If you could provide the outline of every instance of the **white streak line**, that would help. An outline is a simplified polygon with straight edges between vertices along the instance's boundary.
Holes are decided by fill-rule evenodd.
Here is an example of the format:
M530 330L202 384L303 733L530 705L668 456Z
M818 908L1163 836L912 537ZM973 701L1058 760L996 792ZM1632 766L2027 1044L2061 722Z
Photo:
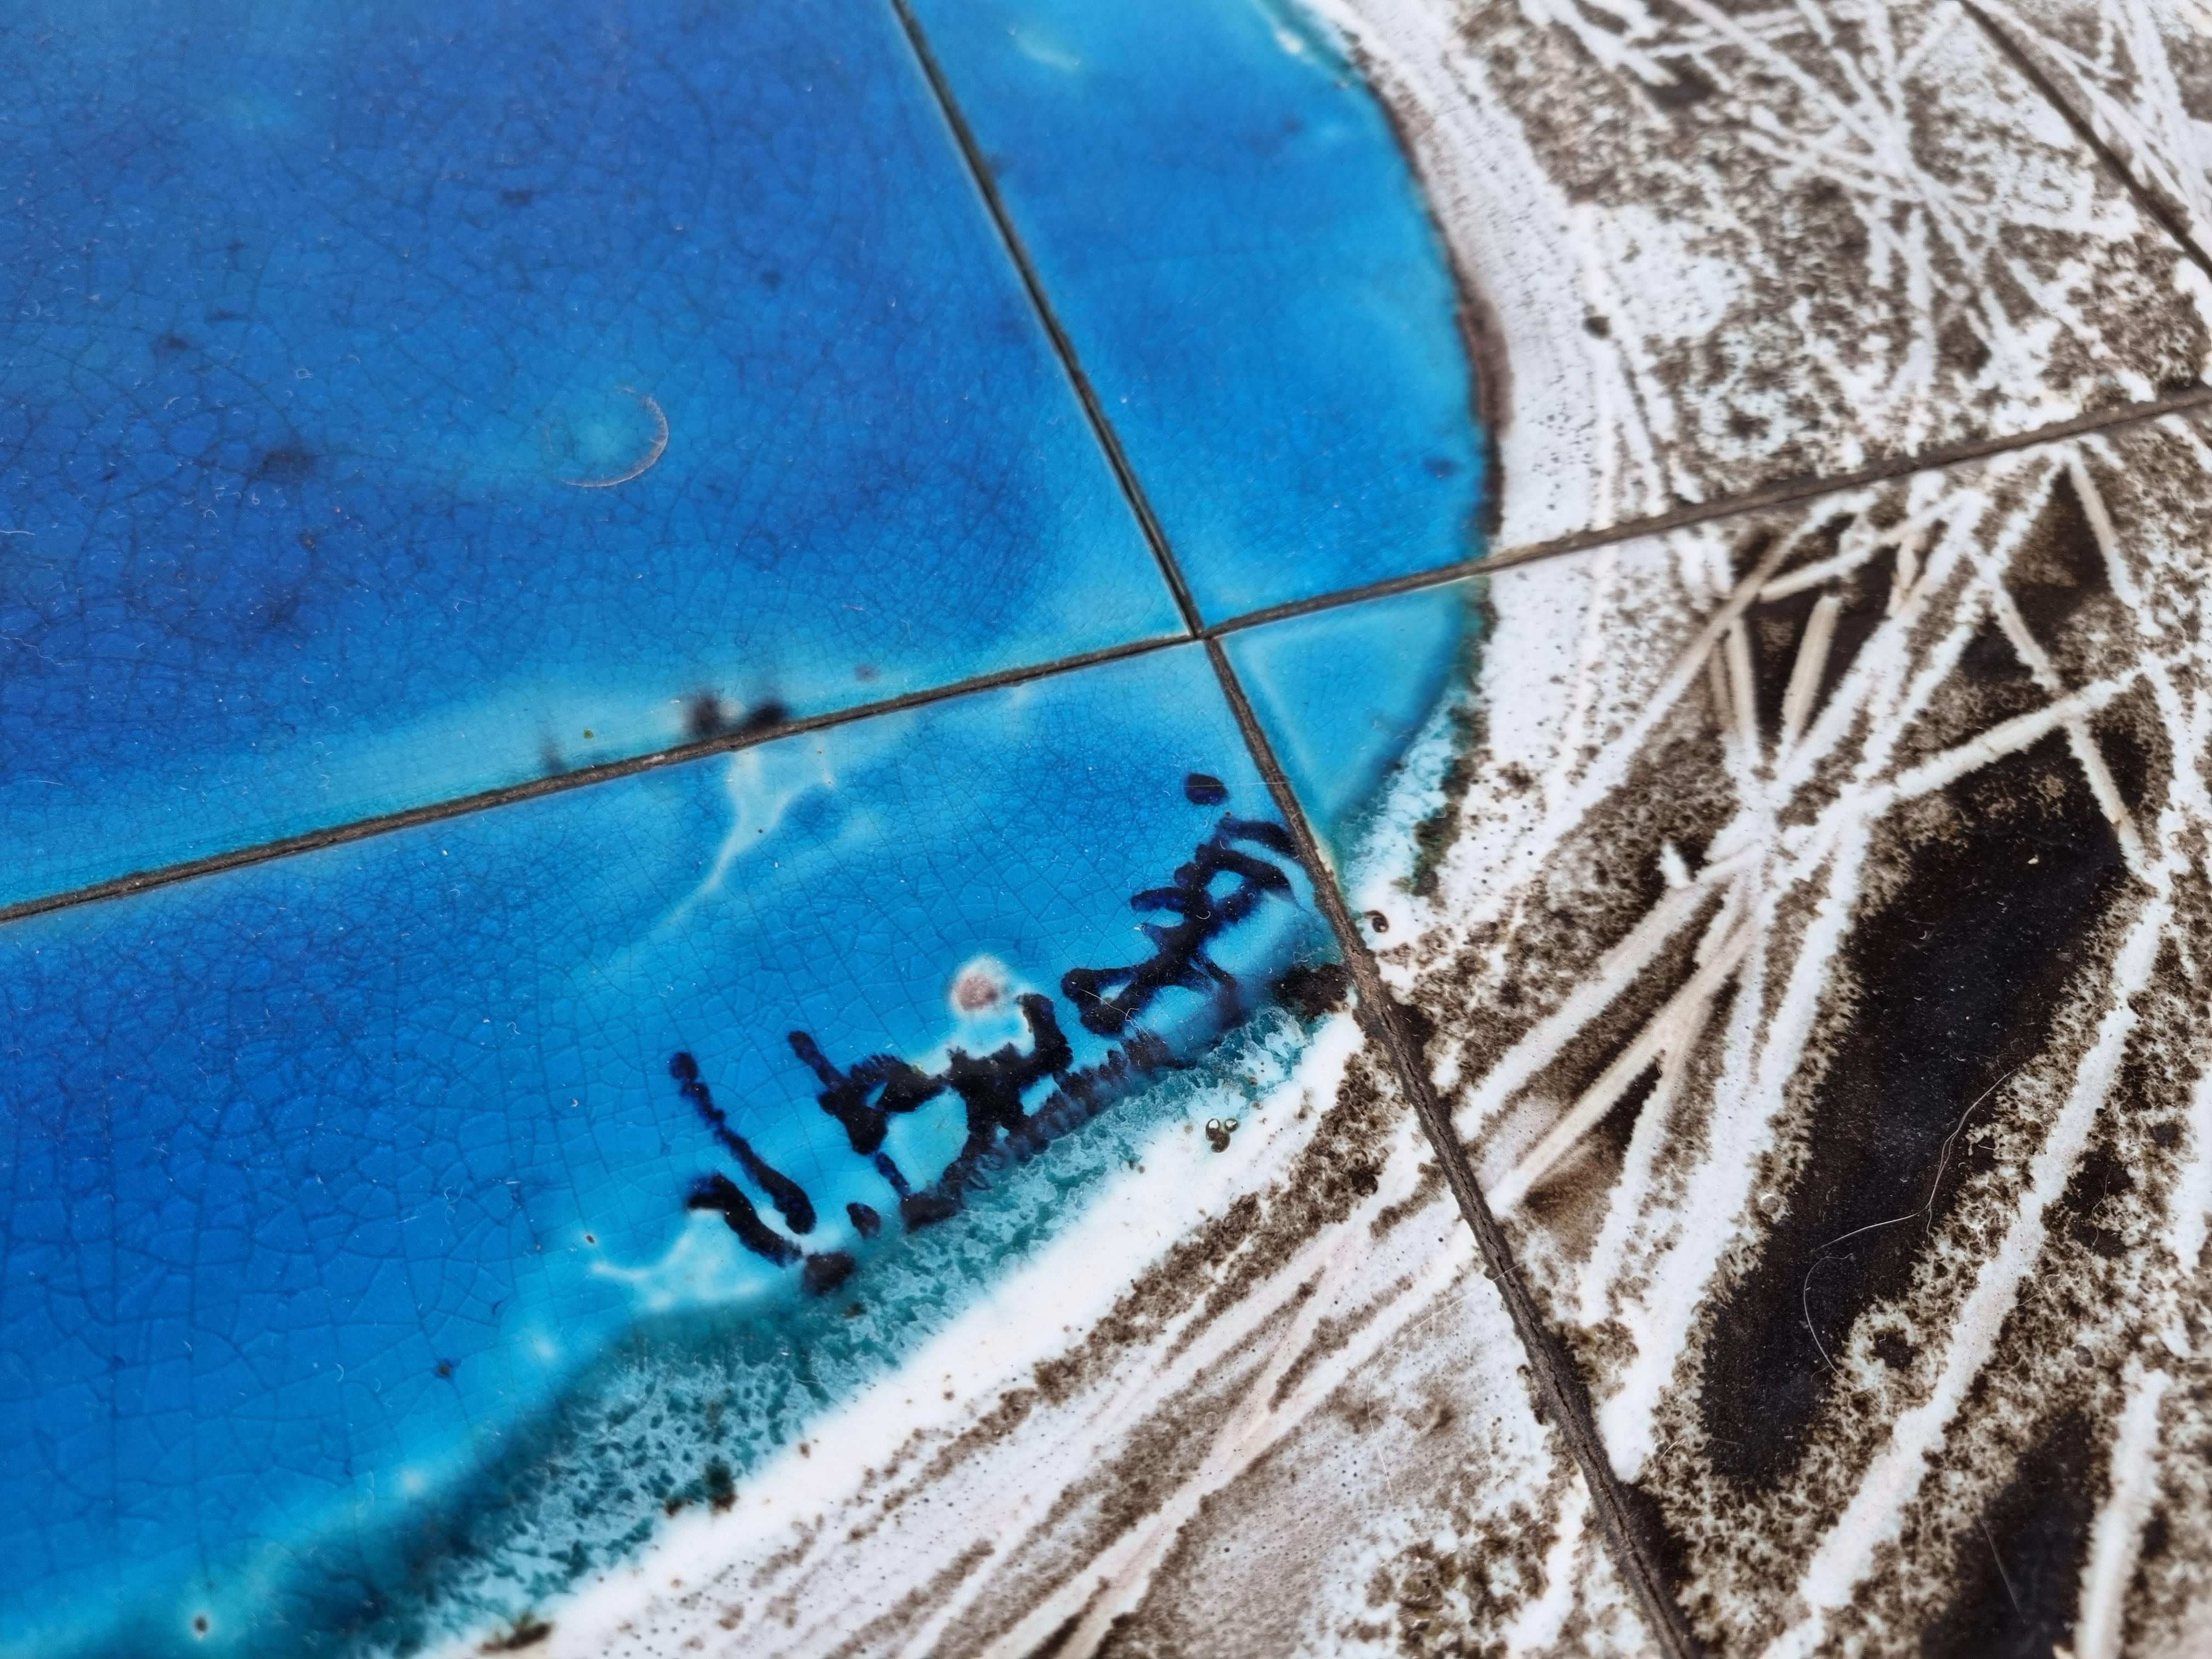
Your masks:
M1841 607L1841 597L1832 592L1820 598L1808 619L1784 696L1778 753L1785 755L1795 747L1802 736L1828 659Z
M1845 1509L1818 1547L1800 1584L1809 1613L1769 1647L1771 1659L1799 1659L1819 1648L1828 1613L1847 1604L1874 1565L1879 1546L1897 1534L1904 1507L1924 1476L1929 1455L1941 1443L1972 1382L1985 1364L2045 1238L2045 1211L2060 1197L2110 1089L2138 1016L2131 998L2146 984L2172 905L2162 890L2137 917L2118 953L2108 993L2110 1002L2067 1097L2032 1163L2029 1184L1997 1249L1984 1261L1954 1324L1935 1386L1925 1401L1900 1414Z
M2134 1376L2111 1450L2109 1496L2094 1521L2088 1559L2085 1563L2074 1650L2075 1659L2120 1659L2126 1592L2138 1558L2142 1530L2157 1492L2160 1469L2155 1456L2159 1410L2171 1377L2161 1370L2138 1370Z
M1605 1115L1631 1084L1661 1054L1681 1040L1685 1029L1703 1024L1694 1018L1737 967L1749 945L1752 929L1736 923L1742 908L1740 898L1733 893L1721 919L1729 926L1723 945L1648 1022L1599 1078L1490 1193L1492 1209L1501 1218L1510 1212Z
M2142 675L2138 670L2089 684L2046 707L2001 723L1954 748L1941 752L1900 775L1894 783L1877 793L1878 812L1893 805L1942 788L2005 756L2027 749L2080 717L2100 711L2132 686Z
M1472 1138L1488 1127L1491 1117L1647 969L1670 941L1715 897L1715 889L1744 866L1749 854L1740 854L1704 866L1688 886L1670 890L1624 938L1600 957L1585 977L1550 1015L1537 1022L1492 1068L1454 1114L1455 1127Z

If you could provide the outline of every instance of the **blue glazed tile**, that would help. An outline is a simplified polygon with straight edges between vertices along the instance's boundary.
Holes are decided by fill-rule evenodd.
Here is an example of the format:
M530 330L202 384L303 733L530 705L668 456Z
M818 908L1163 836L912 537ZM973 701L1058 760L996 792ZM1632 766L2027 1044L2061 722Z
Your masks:
M898 27L869 0L660 7L586 0L463 10L417 0L365 12L198 0L158 12L65 7L0 27L0 61L11 84L0 241L13 285L0 350L0 839L10 847L0 902L665 745L751 718L818 711L1174 629L1173 607Z
M1229 634L1223 644L1288 781L1317 834L1340 855L1349 849L1391 770L1436 714L1449 689L1472 679L1470 658L1481 641L1481 580L1477 578L1311 613Z
M1263 0L916 0L915 10L1050 297L1171 543L1201 611L1212 620L1474 556L1488 479L1451 273L1389 124L1332 37L1291 4Z
M720 1507L757 1462L887 1369L1074 1219L1205 1087L1235 1089L1305 1029L1275 1001L1310 1011L1341 970L1201 651L1188 646L45 916L0 928L0 1174L7 1197L0 1279L0 1650L11 1654L319 1653L391 1647L506 1619L641 1544L670 1514ZM596 1467L574 1425L610 1420L638 1376L711 1349L736 1383ZM1109 1286L1133 1263L1103 1258L1089 1271Z

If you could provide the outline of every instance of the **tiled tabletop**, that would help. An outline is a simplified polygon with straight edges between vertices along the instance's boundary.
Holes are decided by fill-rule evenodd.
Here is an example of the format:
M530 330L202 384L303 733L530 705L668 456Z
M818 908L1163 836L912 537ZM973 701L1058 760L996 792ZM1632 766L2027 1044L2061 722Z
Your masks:
M1751 6L1546 0L842 0L343 7L198 0L155 10L23 5L0 13L0 239L13 284L0 380L0 1654L13 1656L1434 1656L2189 1655L2212 1648L2212 914L2206 550L2212 543L2212 15L2191 0Z

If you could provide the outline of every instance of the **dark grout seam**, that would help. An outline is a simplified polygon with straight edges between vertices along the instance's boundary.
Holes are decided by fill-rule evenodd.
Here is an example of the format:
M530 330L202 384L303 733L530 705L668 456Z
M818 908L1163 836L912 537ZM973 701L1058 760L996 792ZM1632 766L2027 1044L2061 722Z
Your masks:
M1203 638L1224 635L1292 617L1439 586L1555 557L1787 506L1914 474L1946 470L1992 456L2199 410L2212 404L2212 386L2199 386L2059 421L2018 433L1960 441L1845 471L1798 479L1479 557L1243 613L1200 630Z
M1352 921L1345 899L1219 641L1219 635L1249 621L1208 628L1200 616L1180 566L1121 441L1051 305L982 155L907 0L890 0L1031 299L1193 637L1201 639L1238 727L1297 845L1317 898L1353 975L1369 1032L1379 1041L1419 1115L1485 1259L1487 1273L1502 1291L1552 1417L1570 1444L1595 1497L1600 1527L1671 1655L1686 1659L1697 1650L1655 1564L1639 1548L1578 1378L1521 1281L1501 1231L1482 1199L1464 1152L1410 1046L1371 957ZM1351 590L1317 600L1275 608L1265 619L1333 608L1379 594ZM1432 586L1477 572L1474 568L1430 573L1404 588ZM1482 569L1572 550L1560 545L1513 558L1473 562Z
M1527 1355L1547 1413L1567 1443L1591 1494L1599 1530L1654 1632L1673 1659L1693 1659L1701 1650L1613 1468L1578 1371L1520 1276L1506 1238L1483 1197L1463 1147L1378 969L1220 642L1222 635L1253 626L1425 588L1572 552L1759 510L2099 429L2150 419L2212 402L2212 387L2198 388L2118 410L2081 416L2018 434L1963 443L1825 477L1791 481L1723 501L1691 506L1629 523L1260 611L1210 627L1202 620L1166 535L1048 298L988 167L908 0L890 1L998 229L1193 637L1201 640L1241 732L1292 836L1358 990L1364 1026L1383 1050L1423 1125Z
M1244 613L1212 624L1200 624L1185 611L1188 634L1152 638L951 682L944 685L616 761L300 834L0 906L0 926L73 906L123 897L204 876L457 817L988 690L1002 689L1199 640L1208 641L1270 623L1339 609L1697 525L1791 505L1826 495L2094 432L2116 429L2212 406L2212 386L2204 386L2004 436L1967 441L1841 473L1789 483L1488 556ZM1180 595L1181 574L1146 507L1153 553Z
M2140 208L2164 229L2187 258L2212 276L2212 256L2197 241L2172 206L2149 188L2122 155L2096 131L2094 124L2020 42L1973 0L1959 0L1961 8L1974 20L1998 52L2032 86L2125 188Z
M461 817L876 718L1082 670L1192 643L1183 635L1170 634L975 677L819 714L750 726L681 745L306 832L0 907L0 925L78 905L127 896L206 876Z
M1382 1049L1423 1126L1528 1359L1545 1413L1567 1444L1591 1493L1599 1529L1662 1644L1674 1659L1694 1659L1701 1651L1612 1468L1577 1370L1530 1293L1423 1060L1305 816L1219 641L1229 633L1777 507L2086 434L2132 425L2212 404L2209 386L2010 434L1945 446L1837 474L1803 478L1493 555L1255 611L1210 626L1204 623L1152 507L1049 300L979 145L907 0L889 0L937 104L1176 604L1186 632L977 677L831 713L787 720L114 878L69 891L0 907L1 924L419 826L1201 641L1243 737L1291 836L1358 992L1359 1023ZM2190 259L2212 276L2212 259L2021 47L1972 0L1959 3Z
M1403 1018L1219 641L1225 634L1804 501L1887 480L2203 408L2212 402L2209 386L2006 435L1944 446L1836 474L1804 478L1485 556L1255 611L1206 625L1152 505L1046 293L977 143L907 0L889 0L939 109L1176 604L1186 631L967 679L835 712L785 721L278 840L0 907L0 924L401 830L1201 641L1242 734L1293 838L1358 992L1360 1023L1383 1051L1422 1124L1529 1360L1545 1413L1566 1443L1591 1493L1599 1529L1662 1644L1674 1659L1693 1659L1701 1651L1613 1469L1577 1370L1529 1292ZM2212 262L2021 50L1971 0L1959 2L2189 258L2212 276Z
M1599 1530L1667 1652L1674 1659L1694 1659L1701 1651L1622 1492L1597 1429L1586 1389L1565 1346L1545 1319L1518 1271L1502 1229L1487 1206L1447 1109L1434 1091L1418 1043L1412 1039L1313 831L1218 640L1209 636L1205 643L1225 698L1292 837L1357 989L1360 1024L1382 1048L1433 1146L1447 1182L1474 1234L1488 1279L1496 1285L1529 1361L1544 1414L1564 1438L1591 1493Z
M1049 301L1038 273L998 188L995 178L907 0L890 0L927 83L1047 335L1171 593L1188 634L1195 638L1203 629L1202 619L1184 577L1170 550L1164 532L1070 339Z
M1551 1418L1568 1441L1592 1494L1601 1530L1672 1659L1692 1659L1696 1645L1655 1564L1639 1546L1579 1378L1520 1279L1504 1237L1478 1188L1463 1149L1408 1041L1370 954L1352 924L1346 900L1229 661L1218 635L1239 623L1209 629L1200 616L1167 537L1070 340L1060 323L977 143L907 0L890 0L1034 305L1178 607L1188 635L1203 644L1242 734L1295 842L1319 902L1353 976L1366 1029L1381 1044L1417 1111L1475 1237L1489 1276L1504 1296ZM1357 603L1359 599L1456 580L1479 571L1574 550L1562 544L1437 572L1401 587L1386 584L1274 609L1265 619Z
M1504 1296L1552 1419L1561 1429L1592 1492L1601 1531L1673 1659L1691 1659L1697 1647L1655 1564L1640 1549L1579 1379L1520 1279L1504 1239L1480 1192L1461 1144L1413 1048L1340 890L1219 641L1224 629L1205 625L1167 537L1070 340L1060 323L975 137L907 0L890 0L1027 290L1193 637L1201 641L1247 746L1293 837L1317 898L1355 981L1367 1030L1380 1043L1419 1115L1492 1279ZM1271 616L1293 616L1381 595L1352 589L1318 601L1276 608ZM1436 585L1475 572L1473 568L1433 573L1407 588ZM1528 552L1529 559L1571 550L1562 546ZM1522 560L1474 561L1483 569Z

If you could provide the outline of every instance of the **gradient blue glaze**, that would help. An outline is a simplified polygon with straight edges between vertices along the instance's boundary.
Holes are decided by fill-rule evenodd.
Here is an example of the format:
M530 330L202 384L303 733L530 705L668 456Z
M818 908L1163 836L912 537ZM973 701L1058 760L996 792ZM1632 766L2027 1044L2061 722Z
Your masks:
M925 1063L950 1040L981 1051L1006 1036L1005 1015L955 1016L947 988L963 965L992 957L1020 988L1054 993L1064 969L1141 958L1129 896L1167 880L1224 810L1184 799L1188 770L1223 779L1231 811L1273 815L1200 650L1189 647L36 919L0 929L0 1652L18 1656L323 1653L392 1638L399 1605L436 1573L407 1550L469 1527L469 1508L550 1480L526 1425L627 1333L631 1379L684 1316L754 1342L779 1400L725 1449L735 1466L888 1365L1073 1213L1121 1159L1061 1142L951 1222L865 1246L843 1216L848 1198L890 1209L884 1182L852 1154L784 1039L802 1026L844 1062L886 1048ZM677 1048L691 1050L739 1131L811 1192L823 1216L808 1247L859 1249L860 1320L796 1292L793 1275L738 1250L720 1218L681 1208L693 1177L728 1165L668 1076ZM1301 875L1216 952L1247 981L1328 950ZM901 1157L931 1170L960 1140L957 1102L898 1120ZM659 1512L648 1490L606 1500L631 1542ZM1172 1030L1203 999L1171 991L1146 1024ZM1079 1062L1106 1051L1060 1005ZM508 1579L510 1615L545 1573Z
M639 0L398 0L368 9L196 0L172 6L17 5L0 24L0 264L9 320L0 341L0 901L681 741L702 696L730 720L772 702L804 714L1174 629L1170 600L898 27L879 0L655 4Z
M1456 582L1316 612L1229 634L1223 643L1304 812L1336 849L1341 852L1392 768L1429 719L1465 655L1480 641L1479 595L1475 584Z
M1202 611L1212 619L1469 557L1477 552L1486 479L1452 275L1391 128L1336 44L1291 4L1267 0L913 0L934 52L977 138L1048 295L1125 446Z

